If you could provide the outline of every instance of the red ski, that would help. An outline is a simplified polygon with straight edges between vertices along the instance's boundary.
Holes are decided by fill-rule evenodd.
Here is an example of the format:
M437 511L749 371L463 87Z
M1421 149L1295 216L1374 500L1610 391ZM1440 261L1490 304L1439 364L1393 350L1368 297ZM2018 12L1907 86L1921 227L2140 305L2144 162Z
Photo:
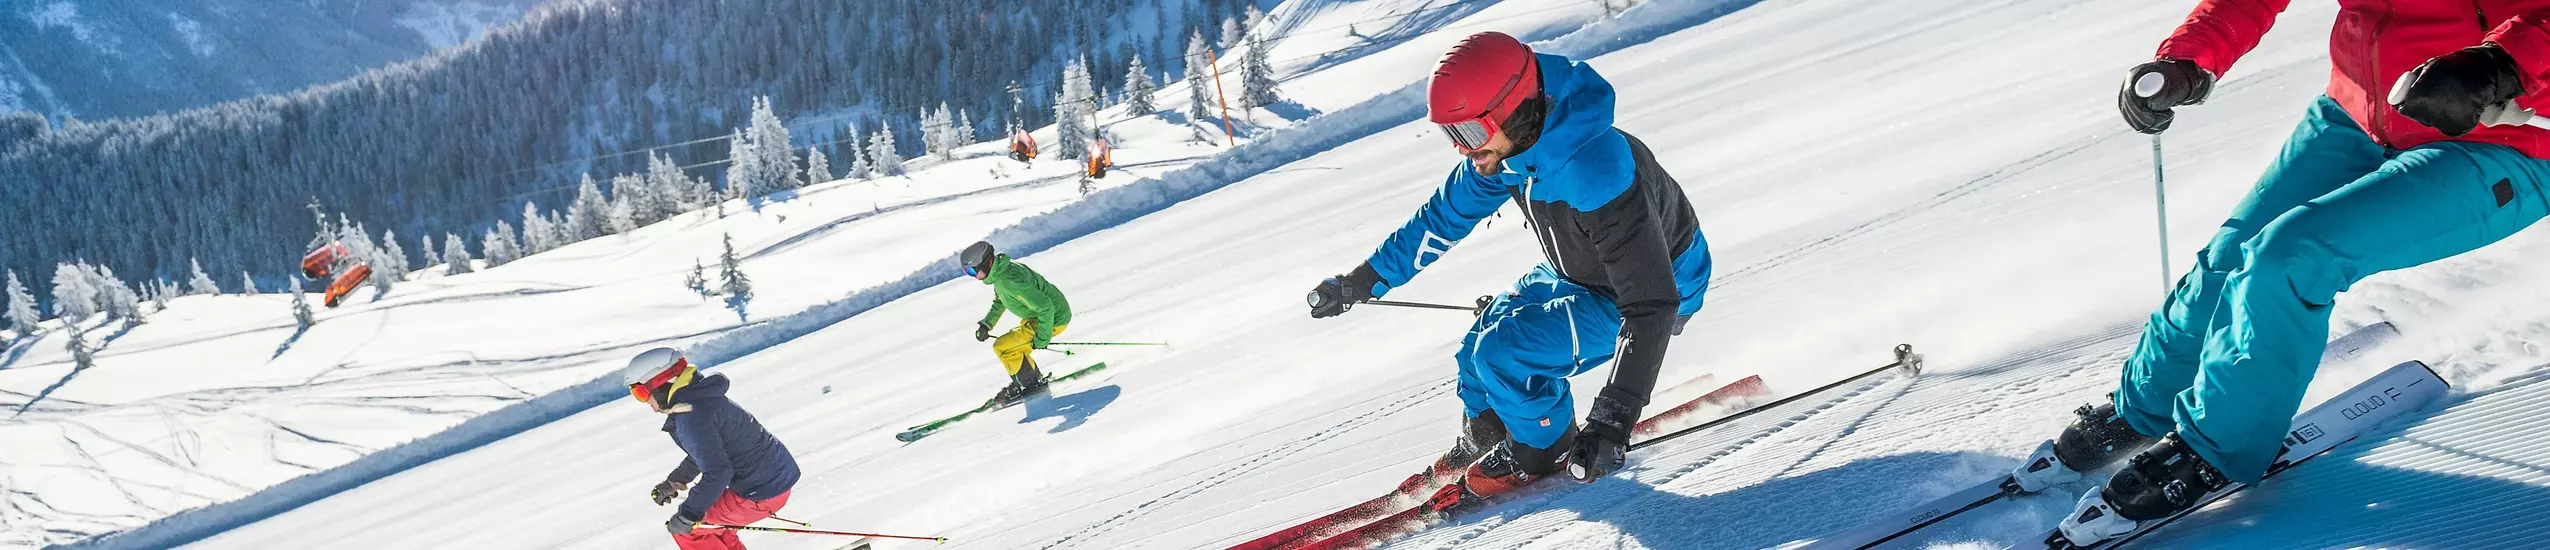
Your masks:
M1230 550L1322 550L1370 547L1402 534L1398 532L1427 513L1447 510L1460 501L1460 487L1456 484L1466 471L1468 465L1445 465L1439 460L1424 471L1410 477L1391 492L1378 497L1235 546ZM1632 431L1641 438L1669 425L1679 423L1696 410L1740 406L1742 401L1766 393L1759 375L1746 377L1640 422ZM1705 377L1684 386L1707 382Z
M1551 491L1552 484L1536 483L1483 501L1466 499L1459 481L1466 469L1452 470L1439 463L1407 481L1390 494L1236 546L1231 550L1360 550L1376 547L1389 541L1427 528L1433 521L1482 505L1510 502ZM1638 440L1629 447L1632 451L1700 431L1890 372L1911 376L1918 375L1923 359L1907 345L1895 347L1896 361L1824 386L1753 407L1749 401L1766 393L1759 376L1749 376L1642 421L1632 428ZM1676 428L1686 417L1711 408L1742 409L1701 424Z

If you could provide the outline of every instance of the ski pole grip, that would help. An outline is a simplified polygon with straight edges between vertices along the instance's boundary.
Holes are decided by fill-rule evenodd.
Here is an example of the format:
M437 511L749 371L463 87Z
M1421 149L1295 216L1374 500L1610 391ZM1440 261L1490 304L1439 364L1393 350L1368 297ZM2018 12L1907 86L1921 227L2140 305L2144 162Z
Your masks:
M2134 84L2134 91L2137 96L2147 98L2156 96L2164 88L2166 78L2158 72L2148 72L2137 78Z

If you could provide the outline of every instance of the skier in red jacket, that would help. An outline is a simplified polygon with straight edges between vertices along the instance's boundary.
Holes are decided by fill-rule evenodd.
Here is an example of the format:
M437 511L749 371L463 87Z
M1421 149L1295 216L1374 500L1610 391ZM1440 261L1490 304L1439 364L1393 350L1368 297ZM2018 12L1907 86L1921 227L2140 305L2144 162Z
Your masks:
M2100 491L2089 493L2061 525L2062 537L2081 546L2130 532L2140 523L2185 510L2211 491L2260 479L2273 462L2322 354L2335 295L2363 277L2452 257L2510 236L2550 213L2550 131L2523 125L2550 96L2550 0L2342 0L2329 43L2333 68L2329 85L2244 202L2236 208L2146 326L2139 348L2126 362L2112 404L2081 407L2078 419L2015 474L2022 489L2033 491L2135 455ZM2172 125L2175 107L2200 103L2238 58L2258 45L2286 0L2203 0L2150 60L2131 70L2117 100L2122 115L2136 131L2157 134Z

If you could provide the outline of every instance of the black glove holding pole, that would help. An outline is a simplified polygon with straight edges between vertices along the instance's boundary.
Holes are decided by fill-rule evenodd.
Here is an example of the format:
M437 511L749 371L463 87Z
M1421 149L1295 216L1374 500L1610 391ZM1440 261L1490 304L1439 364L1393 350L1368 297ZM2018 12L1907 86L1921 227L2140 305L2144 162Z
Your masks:
M1345 274L1324 280L1311 292L1307 299L1313 318L1324 318L1336 316L1346 312L1353 304L1373 299L1371 288L1382 280L1370 264L1359 264L1355 269Z

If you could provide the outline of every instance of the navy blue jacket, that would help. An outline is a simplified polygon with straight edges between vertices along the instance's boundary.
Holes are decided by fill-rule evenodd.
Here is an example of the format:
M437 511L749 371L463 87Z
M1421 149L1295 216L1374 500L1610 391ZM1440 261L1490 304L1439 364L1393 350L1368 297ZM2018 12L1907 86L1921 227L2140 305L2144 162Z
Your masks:
M1611 86L1590 67L1556 55L1536 54L1549 109L1538 141L1504 162L1504 172L1484 177L1464 158L1429 202L1376 250L1366 263L1382 278L1371 291L1376 298L1402 285L1468 235L1476 225L1509 200L1517 204L1533 228L1547 263L1567 280L1614 301L1624 321L1616 368L1603 394L1638 408L1647 403L1669 339L1680 321L1700 309L1711 263L1692 205L1642 142L1612 127L1614 94Z
M672 400L675 405L688 405L691 410L669 414L663 428L688 456L667 479L687 484L697 477L679 508L685 517L702 518L721 495L730 490L748 500L765 500L789 491L801 476L798 466L790 452L751 415L726 397L729 381L721 374L704 377L673 393Z

